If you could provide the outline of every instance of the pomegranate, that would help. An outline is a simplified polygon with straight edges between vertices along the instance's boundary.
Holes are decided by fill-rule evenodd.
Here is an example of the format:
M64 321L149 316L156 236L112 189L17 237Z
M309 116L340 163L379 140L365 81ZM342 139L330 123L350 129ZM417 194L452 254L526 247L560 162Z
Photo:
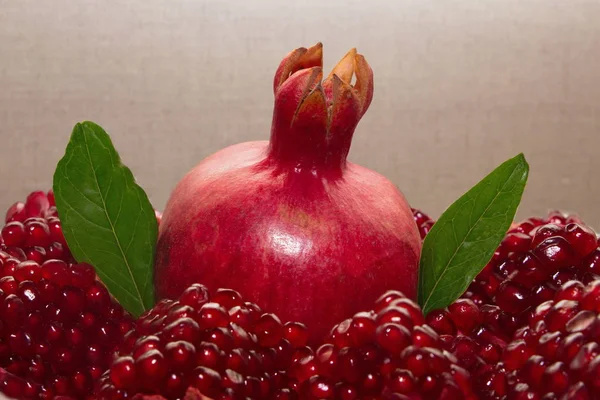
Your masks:
M310 327L311 341L323 338L331 326L365 308L387 289L398 289L414 300L416 296L418 265L421 246L420 236L410 208L401 192L383 176L346 160L355 128L371 102L373 91L372 71L364 58L353 49L344 56L326 79L322 81L322 45L318 44L308 49L300 47L287 55L277 70L274 80L275 101L270 141L247 142L228 147L205 159L181 180L171 195L161 221L155 270L155 284L158 298L176 298L191 284L198 282L212 288L229 287L238 291L248 300L257 303L286 320L300 321Z

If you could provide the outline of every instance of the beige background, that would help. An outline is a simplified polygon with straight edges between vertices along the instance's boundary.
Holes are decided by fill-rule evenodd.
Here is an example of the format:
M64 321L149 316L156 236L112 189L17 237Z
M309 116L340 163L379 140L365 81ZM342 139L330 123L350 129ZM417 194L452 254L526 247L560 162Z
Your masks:
M33 189L50 187L52 173L75 122L89 118L103 125L111 134L119 151L157 207L162 209L175 182L199 160L218 149L237 142L268 137L272 107L271 77L281 57L294 48L324 41L327 69L353 45L367 57L375 72L376 89L373 104L357 130L350 159L385 174L402 189L412 204L436 215L497 164L521 151L525 153L533 169L519 216L544 213L549 207L575 210L600 229L599 183L600 111L600 0L458 0L246 1L138 0L134 1L0 0L0 208L4 209Z

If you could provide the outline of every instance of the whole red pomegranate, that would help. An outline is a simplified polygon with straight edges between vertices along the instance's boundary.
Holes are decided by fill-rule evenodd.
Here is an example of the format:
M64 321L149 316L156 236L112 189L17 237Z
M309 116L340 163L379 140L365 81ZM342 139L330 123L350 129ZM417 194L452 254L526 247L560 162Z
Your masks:
M198 282L212 288L229 287L239 291L248 300L262 305L266 311L277 313L282 319L303 322L310 328L312 340L321 339L335 323L367 307L388 289L400 290L415 299L421 241L411 210L404 197L392 183L377 173L346 161L355 127L371 102L373 91L373 73L364 58L353 49L335 66L329 77L322 81L322 45L307 48L294 49L281 63L274 77L275 102L270 140L238 144L219 151L203 161L184 177L174 190L164 212L160 228L155 271L155 284L159 298L176 298L191 284Z

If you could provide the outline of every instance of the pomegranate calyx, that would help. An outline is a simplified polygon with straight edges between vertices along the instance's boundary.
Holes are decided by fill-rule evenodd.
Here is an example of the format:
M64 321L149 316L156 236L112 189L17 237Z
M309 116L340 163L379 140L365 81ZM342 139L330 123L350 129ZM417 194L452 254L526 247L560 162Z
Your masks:
M353 132L361 118L367 110L373 95L373 76L372 71L365 59L353 48L338 62L326 79L322 81L322 46L320 43L308 49L304 48L297 49L288 54L281 63L275 75L274 82L275 102L271 135L270 155L280 161L290 161L295 165L302 164L319 165L339 171L344 165L351 143ZM352 78L356 76L356 82L352 84Z
M276 94L279 88L291 75L300 70L315 67L322 67L322 43L318 43L310 48L298 48L289 53L281 62L274 76L274 93Z

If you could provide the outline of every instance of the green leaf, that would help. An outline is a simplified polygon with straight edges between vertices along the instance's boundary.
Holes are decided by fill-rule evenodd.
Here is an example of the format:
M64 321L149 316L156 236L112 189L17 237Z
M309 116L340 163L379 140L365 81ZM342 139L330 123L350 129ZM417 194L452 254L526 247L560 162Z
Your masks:
M121 161L107 133L99 126L91 122L83 122L75 126L63 158L59 161L54 176L53 188L65 238L76 261L89 263L96 268L97 273L112 294L128 311L137 316L153 306L154 299L153 284L153 268L158 226L153 208L145 192L137 185L131 172Z
M504 237L513 220L527 181L529 167L523 155L523 153L503 163L450 206L433 226L424 241L420 262L418 300L425 314L434 309L446 307L463 294L473 279L485 266Z

